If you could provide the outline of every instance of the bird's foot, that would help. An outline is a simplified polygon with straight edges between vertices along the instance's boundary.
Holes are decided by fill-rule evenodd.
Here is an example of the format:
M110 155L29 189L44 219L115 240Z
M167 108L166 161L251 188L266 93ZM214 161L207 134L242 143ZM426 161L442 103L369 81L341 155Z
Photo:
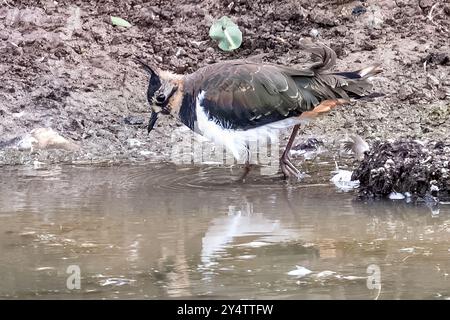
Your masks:
M284 156L280 159L280 163L281 169L286 179L291 178L295 178L299 180L301 180L309 175L306 174L301 172L293 165L288 156Z
M249 173L253 167L251 164L246 164L244 168L244 170L240 177L235 181L238 183L245 183L247 177Z

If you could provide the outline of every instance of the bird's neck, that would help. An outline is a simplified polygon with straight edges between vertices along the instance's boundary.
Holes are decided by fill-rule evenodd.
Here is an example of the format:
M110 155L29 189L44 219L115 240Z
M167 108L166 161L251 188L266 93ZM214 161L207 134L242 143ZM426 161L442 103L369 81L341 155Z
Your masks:
M181 102L178 116L182 123L189 127L190 129L194 131L195 123L197 119L196 118L196 107L194 94L190 91L184 91L183 93Z
M184 91L184 83L183 79L178 79L176 80L172 80L173 85L177 87L177 89L170 98L168 103L171 111L171 114L175 116L179 114L182 103Z

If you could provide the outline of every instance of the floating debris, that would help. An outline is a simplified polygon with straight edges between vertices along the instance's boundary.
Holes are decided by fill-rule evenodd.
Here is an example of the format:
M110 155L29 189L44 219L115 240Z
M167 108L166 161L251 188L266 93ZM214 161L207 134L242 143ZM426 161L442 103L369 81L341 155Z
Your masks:
M328 270L324 270L326 271L319 272L316 276L318 278L326 278L332 276L333 276L337 273L336 272Z
M353 281L356 280L360 280L367 279L367 277L359 276L345 276L339 277L339 276L336 278L341 278L347 280Z
M100 285L103 286L109 286L107 285L118 286L129 285L136 281L137 280L122 278L109 278L100 282Z
M300 266L296 266L296 269L288 272L287 274L291 276L302 277L303 277L312 273L312 271L304 267Z
M46 271L55 270L55 268L53 267L41 267L34 269L37 271Z
M349 191L359 187L359 180L352 180L353 171L348 171L348 170L336 169L338 170L331 172L335 174L330 180L339 189L343 191Z
M240 255L242 256L237 256L236 259L245 260L253 259L256 258L256 255Z

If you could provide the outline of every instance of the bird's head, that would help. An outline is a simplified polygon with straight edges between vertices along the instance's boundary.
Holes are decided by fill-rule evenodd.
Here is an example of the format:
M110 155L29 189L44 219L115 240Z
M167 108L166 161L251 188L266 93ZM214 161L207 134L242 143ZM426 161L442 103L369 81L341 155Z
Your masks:
M149 74L149 82L147 92L147 99L150 105L151 115L148 127L148 133L152 130L158 118L159 114L170 115L174 115L178 113L181 104L182 96L183 77L166 71L162 71L150 66L138 59L137 60Z

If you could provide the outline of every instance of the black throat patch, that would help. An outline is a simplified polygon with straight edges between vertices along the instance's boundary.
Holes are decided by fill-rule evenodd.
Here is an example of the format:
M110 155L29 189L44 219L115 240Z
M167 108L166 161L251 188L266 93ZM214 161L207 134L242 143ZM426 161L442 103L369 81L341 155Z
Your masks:
M147 91L147 99L151 106L152 103L152 100L155 93L161 86L161 82L158 76L150 76L149 83Z
M196 117L195 106L195 101L194 96L193 94L189 92L185 92L183 96L183 98L179 113L179 117L183 124L184 124L194 131L194 126L197 119Z

